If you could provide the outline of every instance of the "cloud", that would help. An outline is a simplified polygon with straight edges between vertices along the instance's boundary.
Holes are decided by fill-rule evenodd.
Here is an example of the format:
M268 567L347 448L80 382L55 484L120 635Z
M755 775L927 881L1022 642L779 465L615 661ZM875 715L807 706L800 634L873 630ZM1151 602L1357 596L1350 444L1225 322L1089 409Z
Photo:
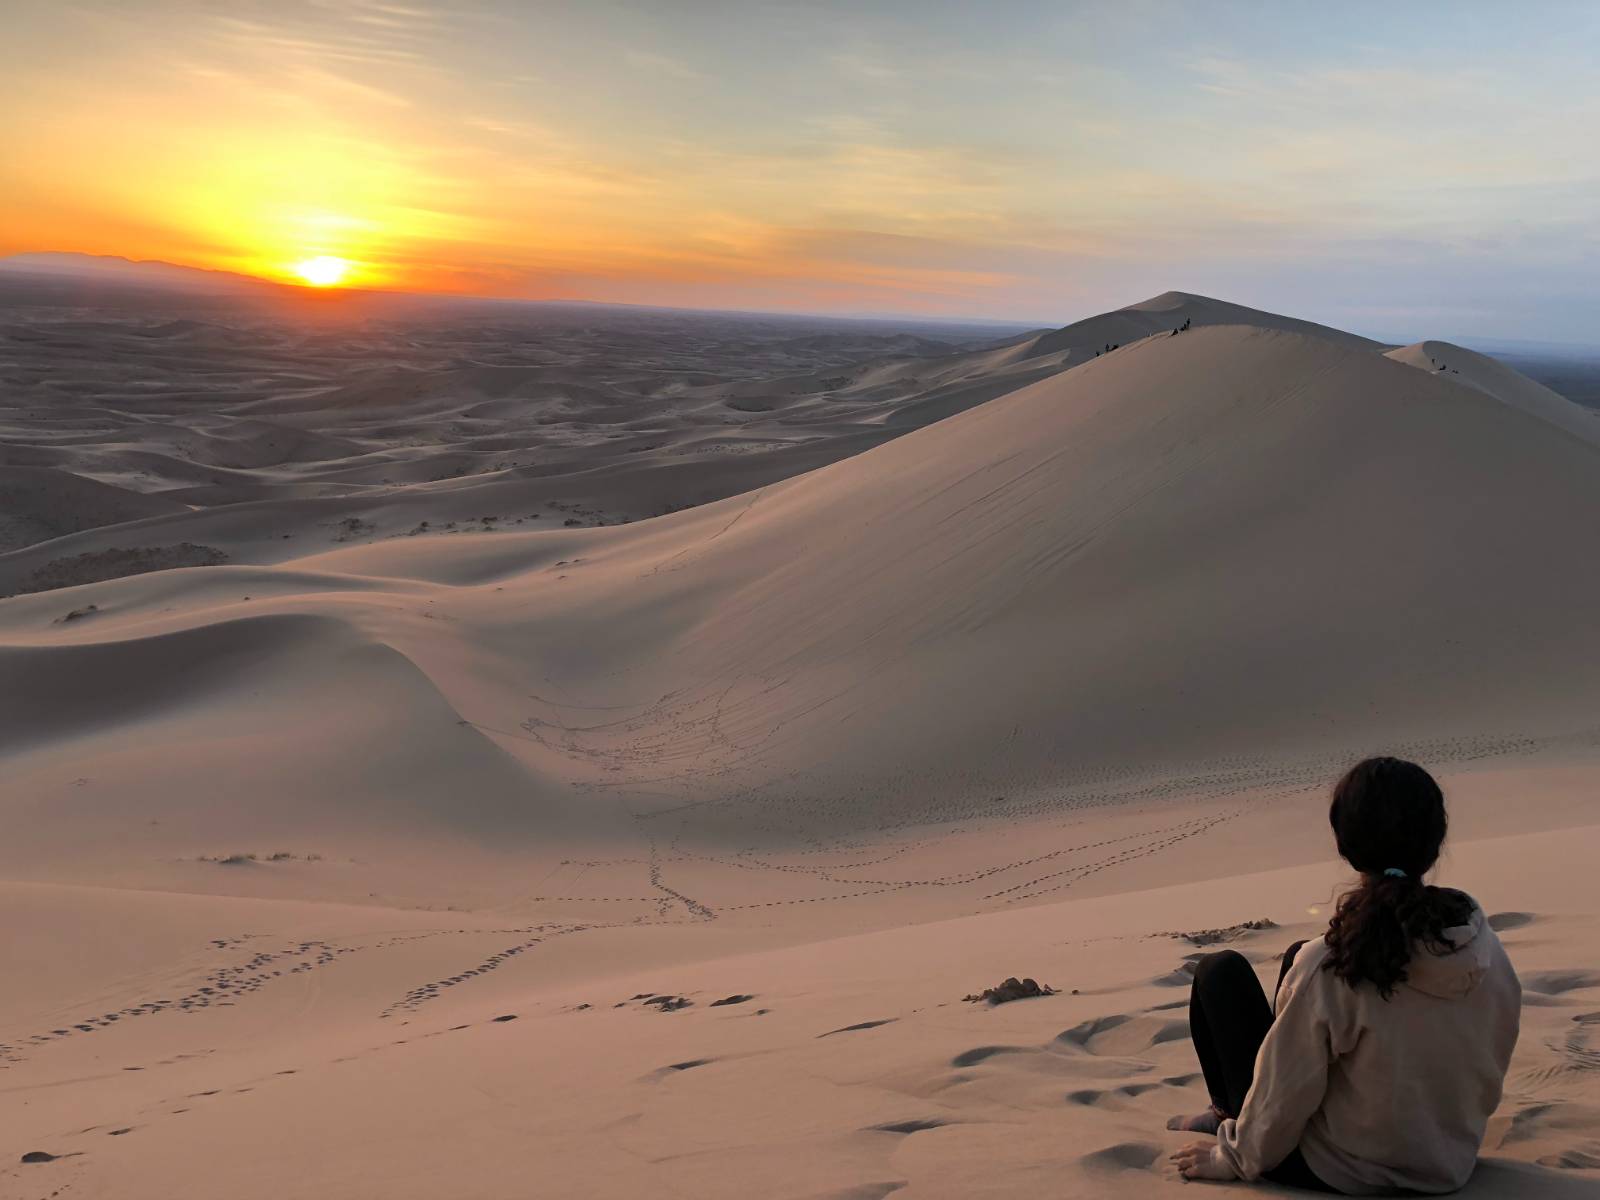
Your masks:
M623 52L623 59L628 65L636 70L651 73L685 81L696 81L706 79L705 75L681 60L659 53L638 49L628 49Z

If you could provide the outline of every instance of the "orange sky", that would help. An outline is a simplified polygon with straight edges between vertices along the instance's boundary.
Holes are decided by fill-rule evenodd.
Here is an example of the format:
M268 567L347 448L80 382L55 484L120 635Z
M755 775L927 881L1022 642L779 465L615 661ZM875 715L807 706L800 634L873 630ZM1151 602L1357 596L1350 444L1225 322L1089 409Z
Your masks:
M1355 20L1303 10L1272 23L1256 5L1217 5L1195 29L1181 6L1004 3L963 12L895 2L729 7L701 2L570 5L499 0L440 5L421 0L16 0L0 43L0 253L75 249L293 279L293 263L324 254L353 261L349 283L373 287L734 307L1039 318L1182 286L1311 314L1428 315L1457 330L1483 313L1470 298L1491 285L1503 296L1592 276L1595 225L1593 140L1568 136L1600 115L1591 69L1597 20L1575 7L1563 19L1508 27L1466 18L1449 26L1374 3Z

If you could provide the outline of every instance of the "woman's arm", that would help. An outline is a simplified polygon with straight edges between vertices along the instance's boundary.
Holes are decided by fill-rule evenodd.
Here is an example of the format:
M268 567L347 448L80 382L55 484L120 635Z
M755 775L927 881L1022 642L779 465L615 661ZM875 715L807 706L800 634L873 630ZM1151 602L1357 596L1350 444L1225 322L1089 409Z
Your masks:
M1224 1121L1218 1131L1213 1165L1227 1168L1239 1178L1254 1180L1283 1161L1297 1147L1306 1124L1322 1105L1327 1083L1328 1067L1333 1058L1328 986L1332 978L1322 971L1310 970L1279 1004L1279 1011L1258 1053L1252 1085L1238 1119Z

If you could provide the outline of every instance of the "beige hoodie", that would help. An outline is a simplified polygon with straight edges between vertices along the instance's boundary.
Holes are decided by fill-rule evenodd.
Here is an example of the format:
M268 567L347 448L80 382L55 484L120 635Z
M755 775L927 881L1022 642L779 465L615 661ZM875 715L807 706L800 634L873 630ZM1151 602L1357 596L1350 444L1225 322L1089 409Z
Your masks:
M1258 1054L1254 1080L1239 1118L1221 1124L1216 1154L1244 1179L1255 1180L1299 1146L1306 1163L1324 1182L1346 1194L1365 1195L1404 1189L1438 1194L1461 1188L1471 1175L1489 1116L1496 1108L1519 1029L1521 988L1508 957L1477 907L1468 924L1446 931L1458 950L1438 956L1419 947L1408 967L1408 979L1385 1001L1370 983L1355 989L1322 967L1329 951L1323 938L1303 945L1279 991L1274 1022Z

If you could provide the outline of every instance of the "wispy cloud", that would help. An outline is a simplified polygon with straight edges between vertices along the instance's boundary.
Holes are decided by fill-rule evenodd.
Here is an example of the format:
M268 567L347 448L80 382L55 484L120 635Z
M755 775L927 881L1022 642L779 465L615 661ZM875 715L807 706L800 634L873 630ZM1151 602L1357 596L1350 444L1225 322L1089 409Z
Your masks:
M705 74L679 59L663 54L635 48L624 50L622 56L625 64L633 69L685 81L704 80Z

